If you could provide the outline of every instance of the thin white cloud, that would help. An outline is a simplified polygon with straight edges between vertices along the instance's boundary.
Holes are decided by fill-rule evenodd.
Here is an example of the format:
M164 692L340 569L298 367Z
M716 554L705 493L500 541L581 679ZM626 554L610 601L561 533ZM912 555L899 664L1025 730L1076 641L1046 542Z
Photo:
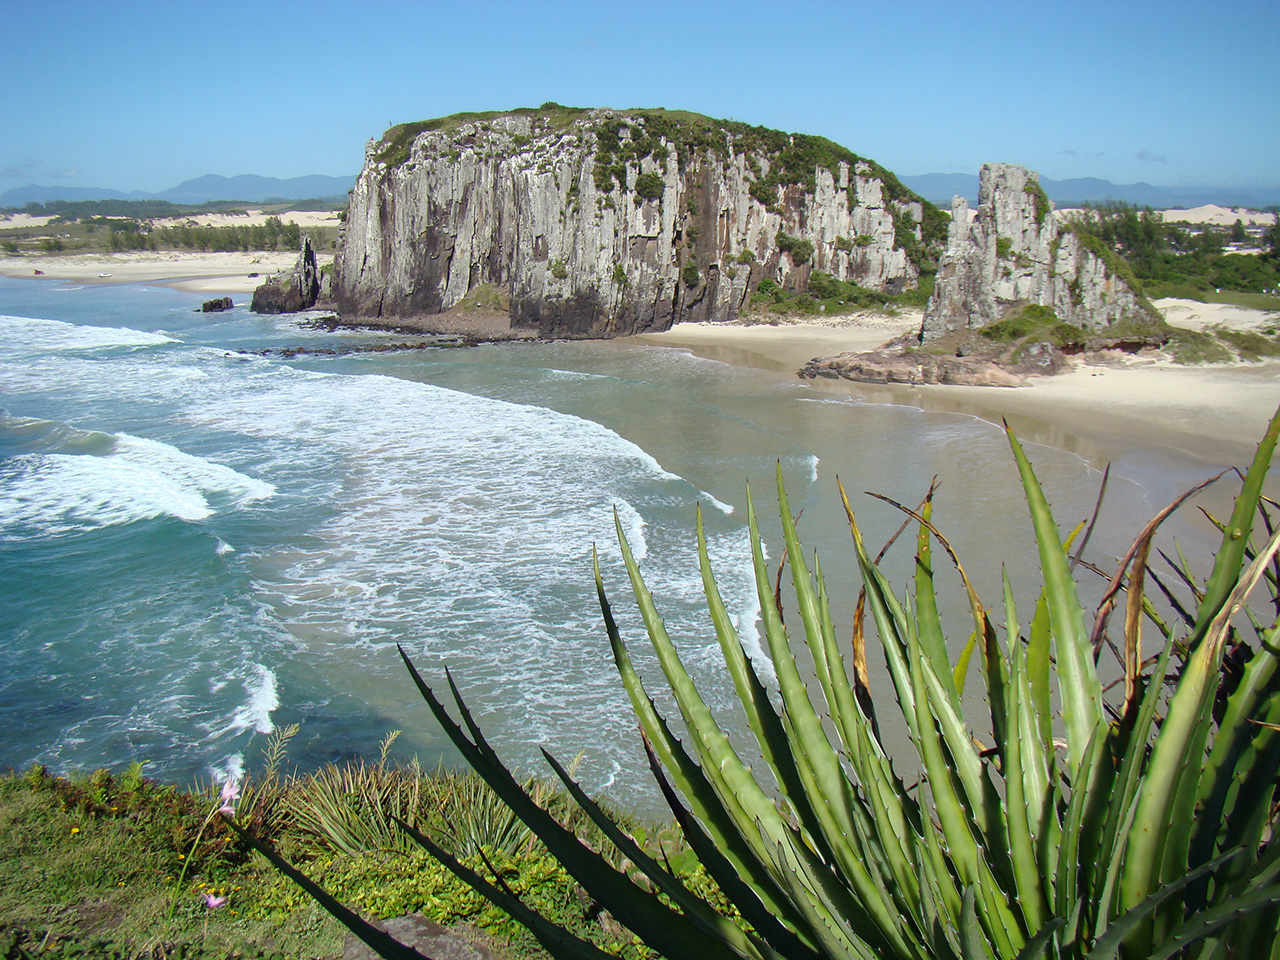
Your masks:
M40 165L36 160L28 157L18 164L8 165L0 169L0 177L15 179L30 179L36 175L36 171Z
M62 169L49 171L48 177L59 179L65 179L77 177L80 173L80 168L73 166Z
M1145 162L1151 162L1164 164L1167 163L1167 158L1163 155L1155 154L1145 149L1141 149L1136 155L1137 160Z

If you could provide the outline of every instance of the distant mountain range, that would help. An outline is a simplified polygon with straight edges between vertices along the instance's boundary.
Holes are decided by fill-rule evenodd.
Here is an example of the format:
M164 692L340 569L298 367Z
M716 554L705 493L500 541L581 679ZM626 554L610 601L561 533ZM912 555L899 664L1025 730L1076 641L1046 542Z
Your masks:
M1248 188L1214 187L1179 187L1157 186L1141 182L1120 185L1096 178L1081 178L1057 180L1041 177L1040 182L1049 198L1059 207L1076 206L1085 202L1098 203L1109 199L1157 209L1190 208L1211 204L1258 209L1280 204L1280 186ZM953 196L964 196L973 208L978 202L978 176L966 174L927 174L918 176L899 176L900 182L926 199L945 208L949 207Z
M314 175L283 179L246 174L229 178L209 173L158 193L135 191L130 193L100 188L29 185L0 193L0 207L22 207L29 203L44 203L52 201L84 201L113 199L136 200L163 200L178 204L194 205L214 201L261 202L271 200L296 200L345 196L354 185L356 176L336 177Z
M211 174L186 181L159 193L137 191L128 193L100 188L29 185L0 193L0 208L20 208L29 203L115 199L136 200L163 200L179 204L200 204L213 201L256 202L336 197L345 198L357 178L315 175L283 179L246 174L229 178ZM1119 185L1095 177L1058 180L1041 178L1041 183L1050 199L1059 207L1075 206L1085 202L1097 203L1109 199L1160 209L1196 207L1211 203L1229 207L1241 206L1258 209L1280 204L1280 186L1251 188L1207 187L1169 187L1140 183ZM978 176L967 174L928 174L898 177L904 185L930 201L947 209L954 195L965 196L971 207L977 205Z

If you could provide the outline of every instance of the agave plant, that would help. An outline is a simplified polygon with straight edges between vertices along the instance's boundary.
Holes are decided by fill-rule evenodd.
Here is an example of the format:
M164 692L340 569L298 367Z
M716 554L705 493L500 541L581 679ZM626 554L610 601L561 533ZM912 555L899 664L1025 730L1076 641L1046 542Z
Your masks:
M645 879L616 868L532 800L486 742L450 675L457 722L405 656L406 667L435 716L469 762L589 893L657 953L670 958L941 958L1280 957L1280 853L1273 802L1280 763L1280 632L1245 601L1260 581L1277 597L1279 530L1273 533L1261 491L1280 430L1278 410L1248 470L1207 581L1199 585L1178 565L1195 601L1181 604L1158 577L1182 624L1167 626L1144 593L1152 538L1166 511L1144 529L1113 579L1091 634L1072 574L1073 563L1029 461L1009 434L1038 546L1043 586L1025 627L1006 576L999 627L931 519L929 502L910 512L919 525L913 597L898 598L870 555L845 498L863 589L850 659L837 640L820 563L806 564L779 470L778 497L798 623L812 666L807 685L769 575L752 504L748 518L766 648L778 682L774 699L744 651L715 584L699 517L698 546L710 620L768 776L758 774L733 747L683 667L620 528L618 535L638 608L687 732L682 739L652 702L621 638L596 565L597 590L615 661L643 732L653 771L693 851L737 911L729 918L689 891L672 870L612 822L553 758L547 760L580 805ZM510 894L402 822L401 827L464 879L527 925L555 958L602 957L599 949L549 924ZM973 617L973 635L954 664L941 628L930 549L936 540L960 569ZM1096 660L1108 613L1124 591L1123 686L1107 696ZM891 677L892 697L868 687L862 625L864 608L874 625ZM388 956L414 956L290 871L361 937ZM916 751L906 758L888 754L875 715L893 700ZM988 715L966 722L961 697L970 659L980 663ZM1143 662L1140 631L1145 618L1164 635L1158 655ZM1254 545L1250 532L1259 513L1266 519L1266 544ZM1248 621L1252 639L1232 624Z

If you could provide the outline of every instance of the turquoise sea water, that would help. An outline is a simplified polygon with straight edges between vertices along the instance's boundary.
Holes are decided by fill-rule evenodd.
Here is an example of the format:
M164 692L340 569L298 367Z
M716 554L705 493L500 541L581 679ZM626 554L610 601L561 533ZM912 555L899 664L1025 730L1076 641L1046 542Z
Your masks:
M861 401L671 350L618 343L519 344L286 359L260 351L403 340L394 334L302 330L293 318L197 312L202 296L144 285L92 286L0 278L0 707L6 720L0 765L84 770L145 760L150 775L181 782L255 765L273 728L301 723L289 757L302 768L372 751L390 728L404 729L396 755L453 761L393 651L400 642L433 681L449 666L499 752L521 770L534 771L541 745L567 760L583 752L579 772L590 788L643 807L654 799L601 625L590 568L593 544L627 636L642 640L613 533L615 512L695 678L737 732L714 639L702 613L693 539L694 508L702 503L714 566L749 651L756 648L756 603L748 566L745 488L751 482L774 564L780 554L772 480L780 461L804 537L820 549L845 635L856 587L835 476L842 479L874 544L891 535L902 516L860 491L881 491L914 506L936 474L942 483L934 512L991 602L1005 563L1030 612L1034 550L1003 433L983 420ZM1090 558L1109 567L1148 517L1212 466L1139 449L1120 460ZM1034 443L1029 449L1064 529L1091 513L1100 471L1077 455ZM1191 517L1170 528L1194 557L1210 537ZM886 563L899 586L911 575L907 537ZM962 609L954 609L958 644L968 637ZM638 641L640 666L659 683Z

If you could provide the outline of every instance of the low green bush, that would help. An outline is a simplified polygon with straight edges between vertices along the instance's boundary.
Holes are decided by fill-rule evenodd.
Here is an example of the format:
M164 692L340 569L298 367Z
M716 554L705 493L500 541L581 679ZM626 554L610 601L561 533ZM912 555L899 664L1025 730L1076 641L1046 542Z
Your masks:
M800 266L809 261L814 253L814 246L811 241L791 236L780 230L776 234L775 241L780 251L790 256L792 261L796 266Z
M1209 333L1175 327L1166 346L1166 350L1176 362L1187 365L1232 362L1235 358L1234 354Z
M637 176L634 186L636 194L648 201L661 199L665 190L665 182L662 176L656 173L644 173Z
M1227 328L1219 328L1212 331L1219 341L1226 343L1238 353L1241 359L1250 361L1259 360L1280 356L1280 340L1274 336L1268 336L1252 331Z
M1000 320L987 325L979 330L981 336L994 341L1007 343L1031 336L1058 325L1060 321L1055 312L1049 307L1036 304L1026 304Z

